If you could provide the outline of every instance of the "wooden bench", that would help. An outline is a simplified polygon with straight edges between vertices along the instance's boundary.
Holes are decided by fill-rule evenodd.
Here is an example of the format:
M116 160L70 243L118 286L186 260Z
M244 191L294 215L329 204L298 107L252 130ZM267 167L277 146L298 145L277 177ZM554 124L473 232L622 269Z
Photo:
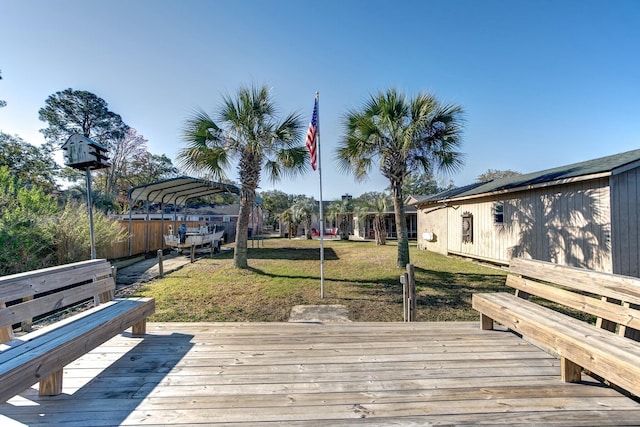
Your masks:
M583 369L635 395L640 397L640 344L637 339L640 326L640 311L637 306L640 302L640 279L562 266L546 262L524 259L513 259L510 263L506 284L515 289L515 294L505 293L492 293L474 294L472 298L473 308L481 313L481 329L492 329L496 321L534 343L546 349L561 360L561 379L566 382L580 382ZM532 294L536 301L547 305L544 301L555 303L554 310L530 301ZM577 312L588 313L590 322L577 319ZM563 306L566 314L573 310L573 315L563 314L557 310Z
M155 311L154 299L148 298L114 299L115 283L109 262L105 260L91 260L7 276L0 278L0 402L4 402L39 382L39 395L54 395L62 393L62 375L64 366L132 326L132 336L144 336L146 329L146 318ZM42 328L32 330L32 322L45 324ZM75 306L78 313L68 314ZM82 309L77 306L83 303L88 305Z

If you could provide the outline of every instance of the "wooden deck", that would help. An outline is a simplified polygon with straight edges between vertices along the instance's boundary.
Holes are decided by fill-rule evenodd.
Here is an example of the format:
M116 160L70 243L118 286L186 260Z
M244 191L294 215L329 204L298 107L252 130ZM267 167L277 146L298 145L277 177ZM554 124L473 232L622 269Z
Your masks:
M507 331L480 331L477 323L337 323L333 324L289 323L150 323L145 340L121 336L114 338L66 368L63 395L40 399L34 387L0 406L0 426L22 425L37 426L93 426L116 425L141 426L178 425L307 426L349 426L364 423L371 426L464 424L549 425L637 425L640 421L640 404L585 377L583 384L566 384L559 381L560 362Z

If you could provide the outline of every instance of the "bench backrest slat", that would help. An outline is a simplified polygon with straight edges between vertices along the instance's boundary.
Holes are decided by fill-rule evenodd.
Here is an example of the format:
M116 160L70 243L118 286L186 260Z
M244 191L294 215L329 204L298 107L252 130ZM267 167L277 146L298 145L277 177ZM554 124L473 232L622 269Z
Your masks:
M505 284L513 288L544 299L558 303L570 308L590 314L599 318L606 319L616 324L620 324L635 329L640 329L640 311L604 300L583 295L517 276L509 275Z
M90 283L33 299L4 308L0 308L0 326L7 326L33 318L82 301L94 297L97 293L108 292L114 287L113 283L113 279L109 277Z
M0 277L0 342L7 342L13 338L13 325L21 324L23 330L30 331L32 319L49 314L92 298L94 306L112 299L115 288L115 284L110 263L105 259L86 261Z
M50 292L64 287L73 285L81 281L102 278L111 275L111 267L108 261L103 259L99 260L92 260L75 263L6 276L0 278L0 302L9 302L43 293Z
M640 279L564 266L559 265L548 262L519 258L515 258L510 261L509 272L513 274L517 274L538 280L545 281L569 288L635 304L640 304Z

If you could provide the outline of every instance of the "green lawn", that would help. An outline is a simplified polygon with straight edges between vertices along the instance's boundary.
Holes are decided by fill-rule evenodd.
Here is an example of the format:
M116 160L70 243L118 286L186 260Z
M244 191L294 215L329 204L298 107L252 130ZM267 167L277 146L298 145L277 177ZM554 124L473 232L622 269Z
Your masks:
M263 246L249 249L249 270L234 269L231 250L210 258L202 259L145 286L136 294L156 298L157 309L150 321L286 321L292 306L304 304L341 304L347 307L351 321L402 321L402 287L398 278L405 271L396 267L397 247L393 241L384 246L377 246L372 242L325 240L325 299L320 298L320 283L319 240L266 239ZM478 320L478 315L471 307L471 293L504 290L505 273L499 269L480 265L469 260L450 258L411 247L411 261L414 265L418 298L417 321L447 321Z

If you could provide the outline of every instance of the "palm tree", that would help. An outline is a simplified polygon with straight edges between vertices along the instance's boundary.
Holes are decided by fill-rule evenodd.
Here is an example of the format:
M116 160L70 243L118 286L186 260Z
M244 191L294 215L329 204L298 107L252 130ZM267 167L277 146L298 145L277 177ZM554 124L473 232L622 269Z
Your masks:
M380 193L371 203L370 207L372 208L374 213L373 224L376 245L386 245L387 232L385 222L385 217L389 207L389 198L385 193Z
M280 215L280 221L286 225L287 235L289 239L293 238L297 233L297 229L300 223L299 219L295 210L293 206L283 211Z
M354 209L352 200L349 198L344 198L341 200L332 202L328 208L329 214L333 216L337 223L340 237L341 240L349 240L349 225Z
M294 217L300 220L300 222L304 225L305 233L307 239L312 239L311 229L313 216L318 210L318 206L313 198L309 198L305 197L297 202L292 206L292 210L295 212Z
M280 123L277 118L275 105L267 86L258 87L240 88L235 98L225 95L215 122L207 113L200 110L195 111L186 121L182 137L188 146L179 152L178 159L182 167L187 170L207 172L217 179L224 179L224 170L231 166L232 161L237 161L237 168L241 185L240 208L236 231L236 242L234 254L234 265L239 268L247 268L247 246L249 219L250 213L255 200L255 193L264 172L273 183L287 174L293 175L303 172L307 166L308 150L301 144L304 127L300 114L291 113Z
M397 266L403 268L409 263L409 249L402 186L405 178L412 172L421 171L430 173L436 170L450 173L462 167L462 155L458 150L461 144L461 136L463 124L463 108L457 105L441 104L434 95L421 93L410 99L392 88L371 96L360 110L349 110L343 119L344 134L336 152L336 158L342 171L353 173L357 180L366 179L375 162L379 160L379 170L390 182L395 214L395 220L398 233L398 249Z

